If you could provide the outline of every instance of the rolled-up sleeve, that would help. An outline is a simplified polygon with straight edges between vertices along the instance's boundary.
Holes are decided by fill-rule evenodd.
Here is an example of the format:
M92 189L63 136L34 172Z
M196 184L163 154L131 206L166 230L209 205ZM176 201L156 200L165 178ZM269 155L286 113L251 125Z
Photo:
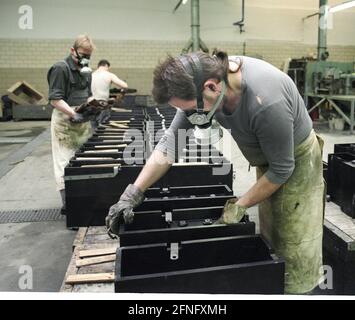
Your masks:
M252 125L256 134L262 151L268 163L268 169L265 175L269 181L275 184L284 184L292 174L295 166L294 153L293 117L291 108L280 105L288 102L284 101L280 101L265 108L255 115L252 121Z
M186 132L188 136L188 132L186 130L194 128L193 126L189 121L183 111L178 109L171 124L169 128L167 129L155 148L155 150L158 150L164 153L172 160L176 160L179 156L185 146L186 138Z
M48 73L47 77L49 88L48 96L48 100L56 100L65 99L66 97L66 91L67 85L69 80L65 70L65 68L60 65L56 64L57 65L52 66Z

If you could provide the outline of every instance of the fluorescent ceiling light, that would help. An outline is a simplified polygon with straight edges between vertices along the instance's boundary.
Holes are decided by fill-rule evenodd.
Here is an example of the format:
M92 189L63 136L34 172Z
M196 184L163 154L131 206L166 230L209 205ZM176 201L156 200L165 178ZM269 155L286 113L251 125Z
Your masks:
M184 6L186 4L188 0L183 0L182 3Z
M349 1L344 3L343 3L330 8L329 11L330 12L332 13L347 9L355 6L355 1Z

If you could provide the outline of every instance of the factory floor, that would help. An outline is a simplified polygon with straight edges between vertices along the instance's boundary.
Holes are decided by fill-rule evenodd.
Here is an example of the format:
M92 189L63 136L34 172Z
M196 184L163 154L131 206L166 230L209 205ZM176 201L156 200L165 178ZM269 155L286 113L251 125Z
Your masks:
M49 129L50 125L49 121L24 121L20 122L0 122L0 212L16 210L27 210L60 208L61 204L59 194L56 192L52 167L50 136ZM71 256L72 245L76 232L67 229L63 218L51 221L6 223L0 224L0 291L22 291L23 276L28 270L28 265L32 272L33 280L33 287L25 290L29 291L54 292L59 290ZM241 195L255 182L255 169L249 169L249 165L230 136L225 131L224 138L224 144L231 152L223 148L225 156L231 159L234 164L235 175L234 188L235 195ZM350 135L345 132L330 132L326 127L319 131L325 141L324 160L327 160L327 154L333 152L333 144L355 142L355 135ZM257 222L257 207L248 210L251 219Z

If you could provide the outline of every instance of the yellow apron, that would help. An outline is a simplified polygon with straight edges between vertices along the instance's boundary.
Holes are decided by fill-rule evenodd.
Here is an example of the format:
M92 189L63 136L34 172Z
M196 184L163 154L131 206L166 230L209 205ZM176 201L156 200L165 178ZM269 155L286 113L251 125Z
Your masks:
M322 279L323 274L322 261L322 246L324 199L324 191L322 155L323 140L312 130L309 136L299 145L295 149L295 168L292 175L284 185L268 199L259 204L260 233L268 240L278 256L284 258L286 263L285 280L285 293L296 294L307 293L316 287ZM267 170L267 166L257 168L257 176L258 180Z
M51 133L52 153L54 169L54 172L57 190L64 190L64 169L68 162L73 157L75 152L92 134L91 126L90 122L81 123L75 124L70 122L69 116L54 108L51 120Z

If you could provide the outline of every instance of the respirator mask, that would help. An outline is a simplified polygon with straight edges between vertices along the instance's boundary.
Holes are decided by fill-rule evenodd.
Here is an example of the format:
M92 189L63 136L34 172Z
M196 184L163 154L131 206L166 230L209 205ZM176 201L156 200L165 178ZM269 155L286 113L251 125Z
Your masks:
M192 76L197 92L197 105L196 110L185 111L186 116L190 123L194 125L194 132L195 140L198 145L206 145L218 143L222 136L222 130L217 122L213 118L216 111L222 102L226 91L226 85L224 81L221 81L222 87L220 94L208 113L204 111L204 106L202 93L203 89L203 76L201 63L197 55L198 54L190 54L191 61L185 56L178 57L187 73Z
M86 55L84 54L80 55L77 51L77 49L75 49L76 57L78 60L78 64L80 67L80 73L85 76L89 75L92 73L92 69L89 67L90 59L90 55Z

